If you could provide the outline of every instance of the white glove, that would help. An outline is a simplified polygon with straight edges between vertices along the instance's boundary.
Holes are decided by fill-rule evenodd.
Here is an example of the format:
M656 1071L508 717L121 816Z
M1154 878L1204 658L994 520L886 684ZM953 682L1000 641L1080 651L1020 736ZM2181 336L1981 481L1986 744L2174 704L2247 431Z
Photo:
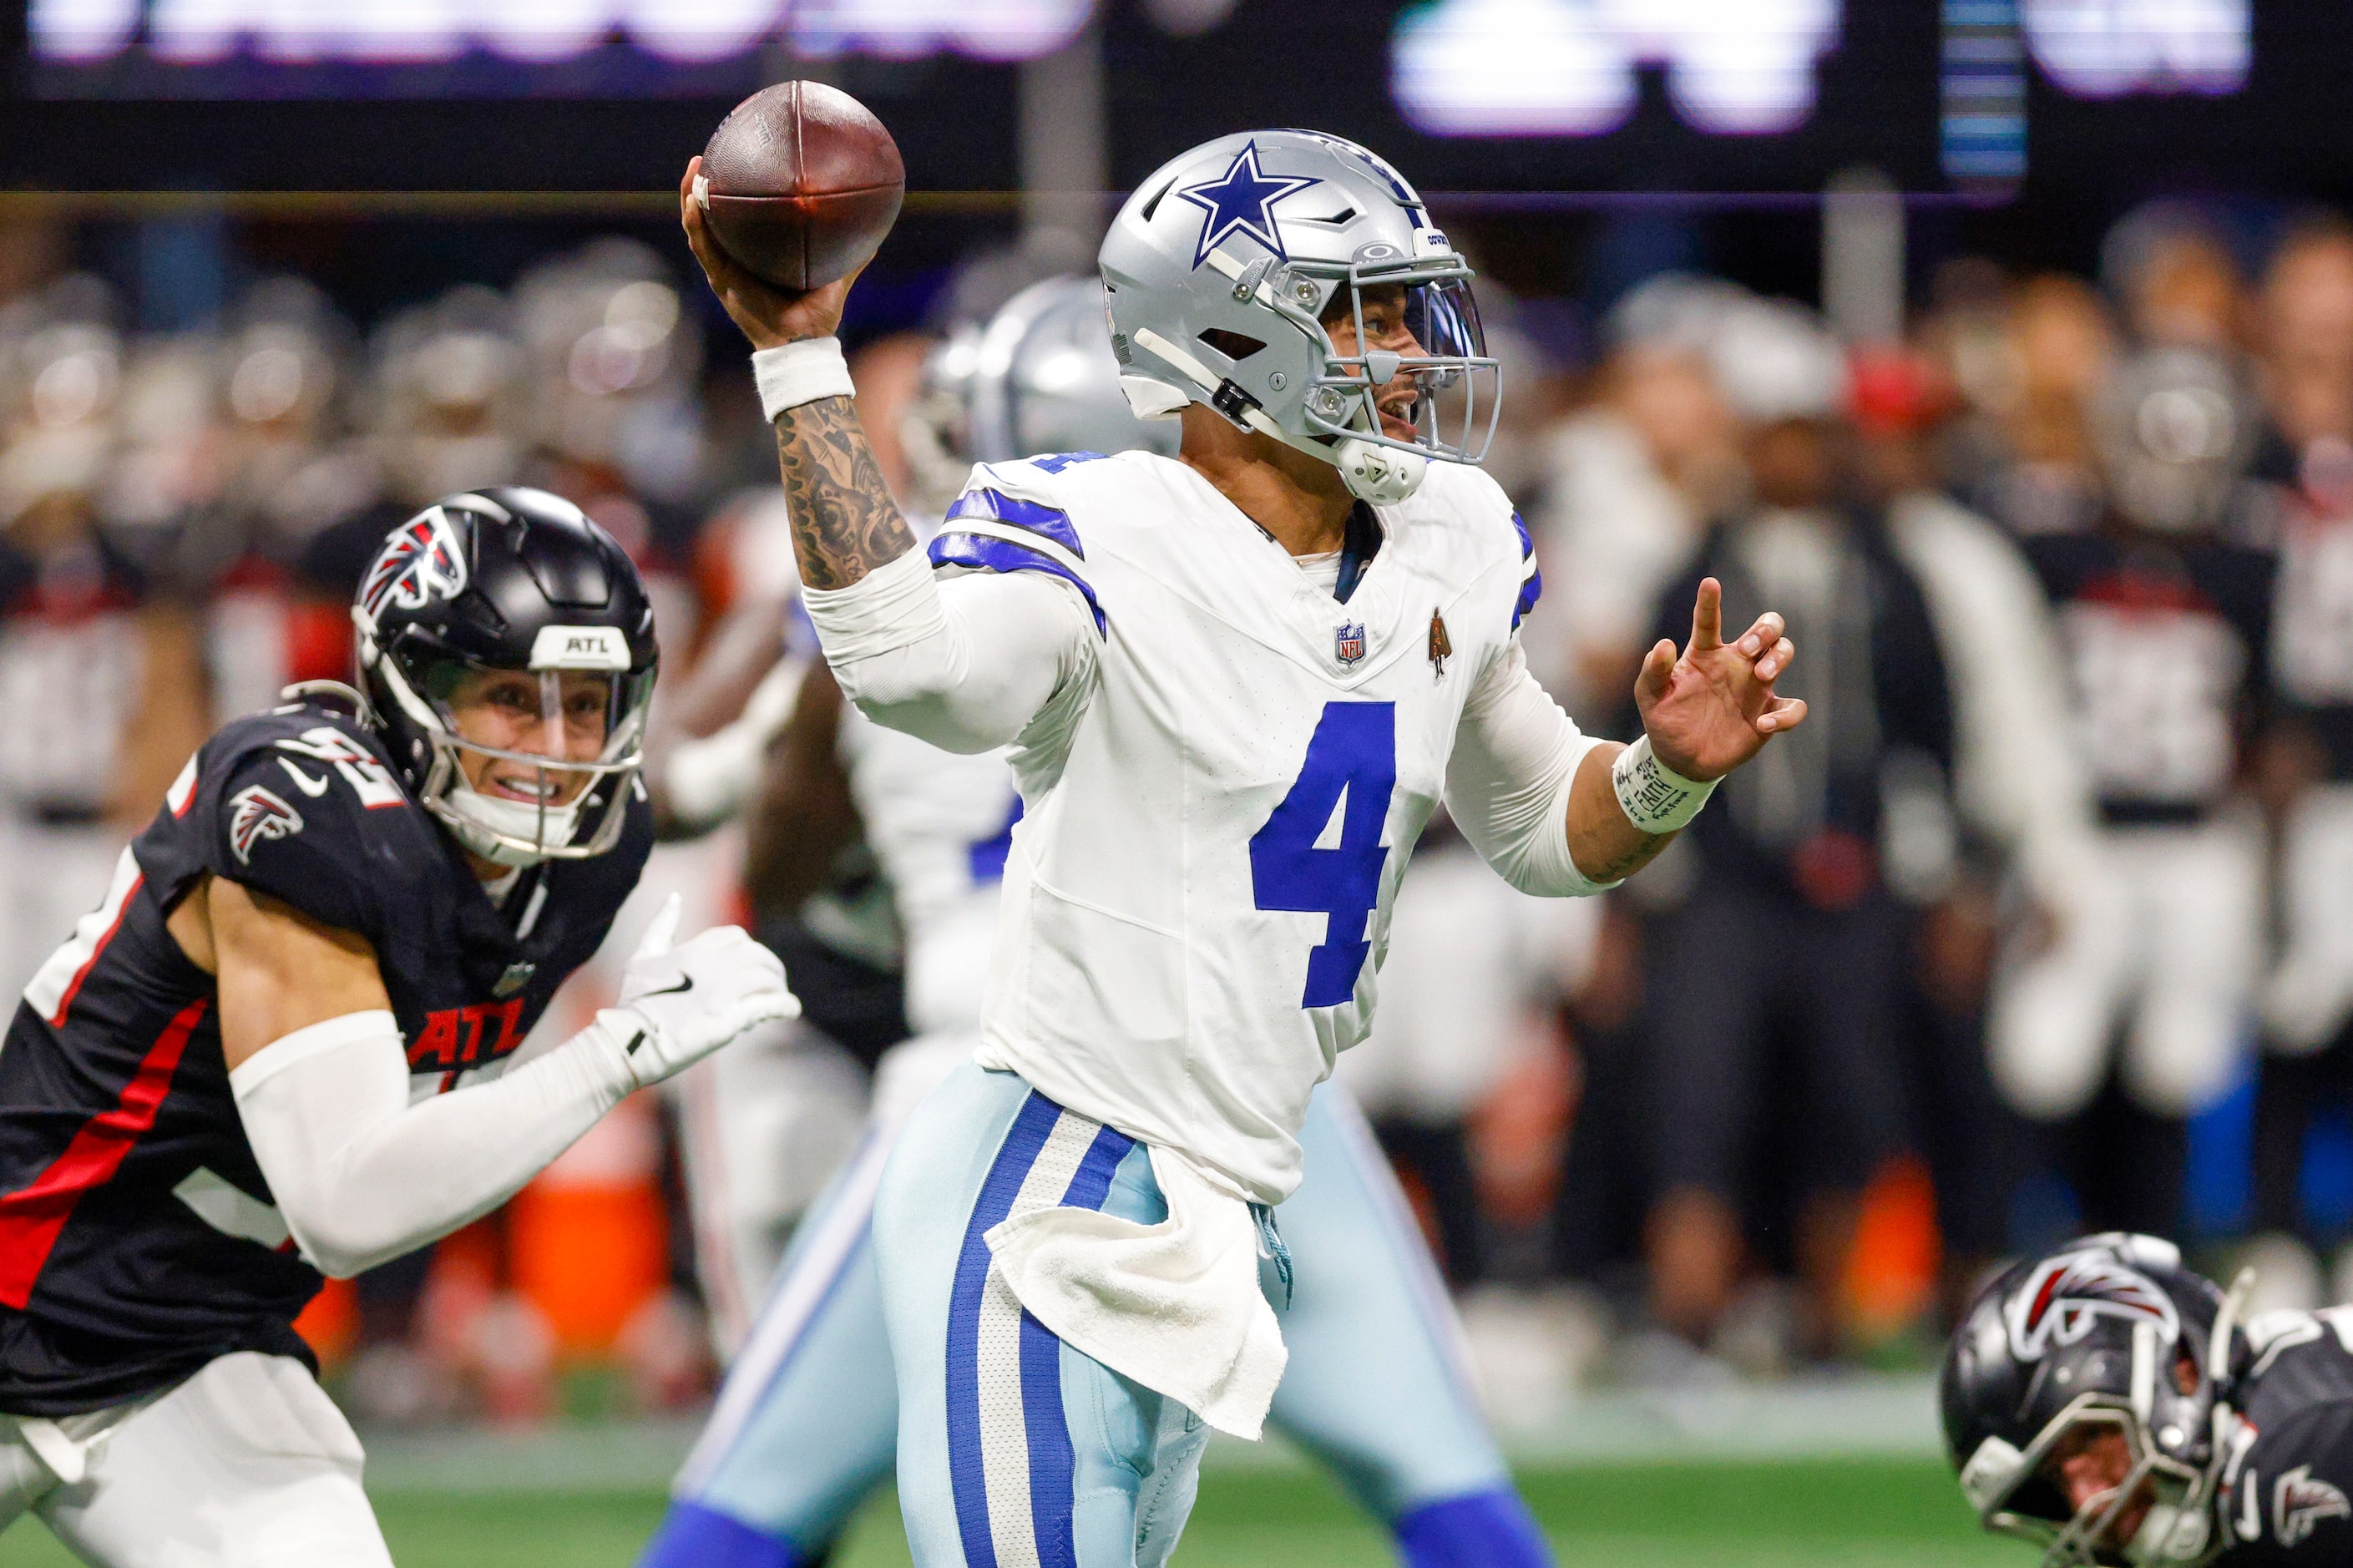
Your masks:
M675 893L659 910L626 968L617 1005L598 1014L597 1023L621 1049L640 1089L674 1075L760 1024L798 1017L801 1005L788 989L781 960L735 926L711 929L675 947L670 945L680 920L681 900Z

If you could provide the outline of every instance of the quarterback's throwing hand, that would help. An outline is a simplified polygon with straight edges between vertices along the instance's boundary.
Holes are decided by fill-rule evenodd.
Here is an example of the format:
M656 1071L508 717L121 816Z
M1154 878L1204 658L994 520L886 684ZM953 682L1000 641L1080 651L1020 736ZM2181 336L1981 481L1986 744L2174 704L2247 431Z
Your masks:
M759 1024L797 1017L800 1005L787 988L783 965L776 956L737 927L714 927L673 948L668 942L677 922L677 897L672 895L626 969L617 1005L601 1015L599 1019L623 1048L640 1088L658 1082L716 1050Z
M723 307L755 349L774 348L793 341L829 336L837 332L856 273L797 296L766 283L728 255L719 245L693 195L693 181L702 163L699 155L691 162L681 183L681 220L691 247Z
M1694 781L1720 778L1753 757L1771 736L1794 728L1806 715L1805 702L1775 695L1774 683L1789 667L1796 654L1778 613L1767 612L1731 645L1721 640L1721 585L1712 576L1702 581L1695 603L1690 643L1679 657L1672 641L1662 639L1648 653L1636 681L1635 697L1653 752L1665 766Z

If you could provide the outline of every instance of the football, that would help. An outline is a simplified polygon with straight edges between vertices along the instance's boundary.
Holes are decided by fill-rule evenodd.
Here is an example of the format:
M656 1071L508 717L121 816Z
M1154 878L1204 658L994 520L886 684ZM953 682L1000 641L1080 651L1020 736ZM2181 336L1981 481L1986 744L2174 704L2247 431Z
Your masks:
M694 195L722 248L761 279L780 289L800 293L849 275L872 258L900 212L905 187L903 159L889 132L870 110L849 95L822 83L796 80L770 86L743 101L717 126L705 149Z

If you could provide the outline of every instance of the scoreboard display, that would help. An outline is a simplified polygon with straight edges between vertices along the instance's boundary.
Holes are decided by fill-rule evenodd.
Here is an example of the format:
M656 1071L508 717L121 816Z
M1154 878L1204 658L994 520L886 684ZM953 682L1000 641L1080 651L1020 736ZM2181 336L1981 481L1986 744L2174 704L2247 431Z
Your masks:
M1867 163L1909 191L1998 198L2021 180L2271 183L2333 190L2353 182L2353 119L2326 112L2353 61L2353 6L2274 0L0 0L0 179L11 183L371 186L394 178L381 139L403 136L402 179L438 188L636 188L658 186L689 126L770 79L817 73L875 105L909 147L914 187L997 188L1017 183L1009 106L1019 63L1096 39L1104 54L1114 175L1130 182L1181 146L1239 125L1317 123L1392 151L1432 186L1478 190L1818 190L1837 169ZM480 101L501 133L464 138L424 110Z

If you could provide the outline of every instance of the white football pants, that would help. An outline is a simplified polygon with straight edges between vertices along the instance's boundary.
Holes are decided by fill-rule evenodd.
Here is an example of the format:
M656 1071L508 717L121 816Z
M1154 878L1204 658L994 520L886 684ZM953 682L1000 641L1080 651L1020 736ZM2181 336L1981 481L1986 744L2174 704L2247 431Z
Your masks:
M392 1561L362 1487L363 1451L353 1431L306 1368L291 1358L241 1352L218 1358L174 1389L129 1414L96 1437L74 1438L105 1421L104 1414L48 1423L0 1415L0 1531L29 1510L72 1552L100 1568L390 1568Z
M1993 1079L2013 1108L2036 1120L2061 1120L2082 1110L2099 1090L2119 1025L2123 1027L2121 1082L2137 1104L2158 1116L2186 1117L2226 1088L2248 1017L2257 976L2262 916L2262 843L2253 823L2223 816L2202 825L2104 828L2066 922L2048 952L2004 964L1990 999L1987 1045Z

